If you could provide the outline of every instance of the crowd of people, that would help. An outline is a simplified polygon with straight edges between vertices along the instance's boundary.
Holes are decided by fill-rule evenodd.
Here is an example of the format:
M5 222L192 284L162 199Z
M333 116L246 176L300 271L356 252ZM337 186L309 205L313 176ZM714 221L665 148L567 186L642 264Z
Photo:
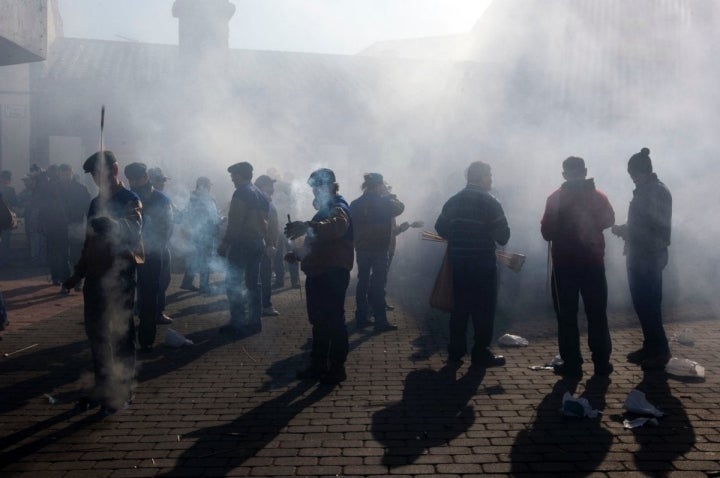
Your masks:
M305 274L306 308L313 333L308 365L297 373L298 379L337 385L346 379L345 363L349 352L345 302L351 272L357 262L354 323L359 330L372 323L376 334L398 329L388 320L386 294L387 276L394 252L396 236L412 225L396 221L406 208L379 172L364 174L361 195L350 203L343 197L334 171L323 167L312 172L306 182L313 194L314 216L308 220L291 220L289 185L266 173L255 178L253 165L242 161L226 168L235 187L226 217L219 212L208 177L199 177L185 209L180 212L163 191L168 179L161 170L136 161L123 169L129 187L121 183L119 162L111 151L99 151L82 164L99 190L93 200L67 165L31 170L23 193L15 195L9 174L0 174L2 202L7 210L22 210L31 258L40 258L42 242L31 234L41 233L51 279L65 293L83 290L85 327L94 359L95 385L85 402L99 405L108 414L131 402L136 343L141 354L153 350L158 324L173 323L164 312L171 273L171 240L176 224L182 224L188 244L181 289L213 294L210 278L212 257L223 258L230 321L219 329L223 335L237 339L262 332L262 317L281 315L272 303L272 289L283 287L287 270L292 288L300 287L299 269ZM647 147L629 159L628 172L636 186L626 225L616 225L614 212L606 195L596 189L582 158L569 156L562 164L563 185L548 198L540 232L549 243L552 256L552 295L558 323L558 340L561 359L554 372L571 378L583 375L577 319L579 296L583 297L588 323L588 338L595 375L606 376L613 372L611 360L612 345L607 318L607 285L604 266L604 229L625 240L630 293L645 336L642 347L627 357L645 369L663 368L671 356L661 319L662 271L667 262L670 239L672 200L669 191L655 176ZM452 310L449 322L448 363L459 364L466 354L468 321L473 320L472 369L503 366L506 358L491 352L498 287L496 250L510 239L510 227L500 202L490 194L493 176L489 165L476 160L466 170L467 186L445 202L434 228L447 242L447 258L452 271ZM0 224L4 255L10 227ZM0 314L0 329L7 321L4 307Z

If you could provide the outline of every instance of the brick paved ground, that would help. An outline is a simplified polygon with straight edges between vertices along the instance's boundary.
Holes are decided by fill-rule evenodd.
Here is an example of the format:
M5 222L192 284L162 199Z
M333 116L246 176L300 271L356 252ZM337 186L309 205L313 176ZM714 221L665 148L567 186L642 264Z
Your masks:
M93 411L77 412L72 405L88 378L89 352L83 333L80 295L61 297L37 270L21 280L0 280L10 311L11 325L0 342L1 354L36 344L34 348L0 359L0 470L2 476L421 476L586 476L720 476L720 431L719 404L720 332L711 309L696 306L668 311L669 333L688 328L697 340L693 347L673 344L675 355L696 360L707 367L707 380L698 383L643 373L622 358L637 346L640 334L631 315L612 311L615 372L610 383L590 379L591 364L585 364L586 376L578 384L560 380L549 371L531 371L528 366L545 363L556 354L553 320L548 313L534 320L532 335L517 329L497 331L521 333L532 341L528 347L503 350L509 365L480 374L468 373L467 363L456 371L445 366L446 320L405 297L393 297L399 307L390 317L401 329L381 335L352 331L347 383L334 388L294 381L294 371L303 364L309 332L300 290L281 290L273 299L282 316L263 319L263 333L240 341L227 341L217 334L228 317L224 295L204 296L177 290L177 276L170 292L169 314L176 318L173 327L193 340L196 345L180 349L160 348L141 359L135 402L131 408L104 419ZM627 430L622 425L624 399L635 386L646 390L649 401L667 413L658 427ZM586 396L594 407L605 411L598 420L565 420L558 412L564 391Z

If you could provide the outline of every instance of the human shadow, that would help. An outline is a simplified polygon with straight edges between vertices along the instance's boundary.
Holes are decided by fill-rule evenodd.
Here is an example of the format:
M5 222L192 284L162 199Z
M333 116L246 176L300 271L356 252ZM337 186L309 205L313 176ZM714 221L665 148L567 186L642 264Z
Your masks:
M30 296L26 297L18 296L13 299L6 300L6 307L10 312L37 306L38 305L50 302L55 302L59 300L63 300L66 297L60 293L60 288L52 292L40 295Z
M402 400L395 403L373 414L371 429L374 438L384 446L385 450L382 462L385 466L394 467L414 463L427 449L445 445L451 440L468 430L475 422L475 411L470 403L485 375L485 370L472 368L458 380L456 377L458 365L447 365L437 372L429 368L411 371L406 377Z
M86 411L77 407L50 418L39 422L30 427L3 437L0 440L0 470L38 452L46 446L52 444L56 444L63 439L72 435L80 430L100 421L105 417L102 413L93 413L75 422L70 423L64 428L55 430L54 426L67 421ZM36 434L52 429L52 433L12 448L11 447Z
M180 309L173 314L173 318L179 318L192 315L199 316L226 311L228 310L228 302L225 298L206 304L196 304Z
M283 388L296 380L296 372L306 363L308 352L312 346L312 340L308 339L301 347L302 352L293 355L274 362L267 368L265 372L269 379L264 381L258 391L266 391ZM353 350L376 335L372 331L366 330L356 331L361 334L349 341L349 351Z
M644 371L643 380L636 388L645 393L647 400L666 415L658 419L659 426L647 426L631 429L640 448L634 455L634 460L638 470L652 476L663 477L667 476L674 471L673 461L692 449L696 441L694 429L680 400L673 395L667 380L669 376L662 370L657 371Z
M310 381L300 382L290 389L278 396L265 402L240 416L230 423L199 429L183 436L194 441L193 445L184 451L177 459L175 468L160 476L188 476L203 469L212 470L213 476L224 476L231 470L241 465L270 443L290 422L294 417L326 396L333 390L333 386L320 385L309 393L315 384Z
M3 291L3 295L6 300L11 300L20 297L33 294L41 290L52 288L59 292L59 287L48 283L43 284L33 285L21 287L13 288L9 288ZM56 296L58 294L52 294Z
M563 473L575 476L586 476L592 474L605 459L612 443L612 433L602 426L601 418L581 418L565 417L561 412L563 395L567 392L574 396L579 380L563 379L557 381L551 390L537 406L534 418L527 428L518 433L513 444L510 455L512 476L531 473ZM605 397L610 381L607 377L594 376L586 382L585 390L580 397L588 399L592 408L602 411L606 404Z

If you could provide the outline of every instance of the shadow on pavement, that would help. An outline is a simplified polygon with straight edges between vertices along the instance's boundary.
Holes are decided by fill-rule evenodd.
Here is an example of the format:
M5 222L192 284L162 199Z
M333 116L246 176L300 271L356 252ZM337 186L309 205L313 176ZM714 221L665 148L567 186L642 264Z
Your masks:
M296 415L328 395L335 388L331 386L319 386L306 394L316 384L306 381L298 384L275 398L271 399L242 415L232 422L227 424L200 429L182 437L195 440L193 445L178 457L176 468L160 476L198 476L212 469L212 476L225 476L231 470L241 465L272 441L290 422Z
M538 405L533 422L527 428L518 433L510 453L512 475L517 475L537 473L568 474L575 476L586 476L592 474L603 461L609 451L613 438L613 434L602 426L601 415L594 419L566 417L561 413L563 395L566 391L574 395L579 380L560 379ZM603 411L606 405L605 396L610 382L610 378L593 376L586 384L582 397L587 399L593 409Z
M668 377L664 370L658 371L647 371L643 373L643 380L636 388L645 393L647 400L666 415L659 419L659 425L655 427L647 426L636 428L631 430L640 448L634 455L634 460L638 470L650 476L665 477L676 471L672 461L693 449L696 439L694 430L681 401L673 395L667 382Z
M446 445L449 441L467 431L475 422L475 411L469 403L475 394L485 375L484 369L470 369L461 379L456 379L458 365L447 365L438 371L430 369L412 370L406 377L402 400L376 412L372 418L372 433L375 439L384 446L385 452L381 462L386 466L393 467L414 463L427 449Z

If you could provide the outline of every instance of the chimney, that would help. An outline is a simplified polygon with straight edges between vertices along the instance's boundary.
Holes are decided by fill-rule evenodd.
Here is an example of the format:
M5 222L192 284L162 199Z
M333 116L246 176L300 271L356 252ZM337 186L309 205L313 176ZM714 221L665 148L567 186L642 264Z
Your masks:
M175 0L172 9L172 13L179 21L179 48L181 64L192 69L209 69L224 68L227 59L229 32L229 22L235 11L235 6L227 0Z

